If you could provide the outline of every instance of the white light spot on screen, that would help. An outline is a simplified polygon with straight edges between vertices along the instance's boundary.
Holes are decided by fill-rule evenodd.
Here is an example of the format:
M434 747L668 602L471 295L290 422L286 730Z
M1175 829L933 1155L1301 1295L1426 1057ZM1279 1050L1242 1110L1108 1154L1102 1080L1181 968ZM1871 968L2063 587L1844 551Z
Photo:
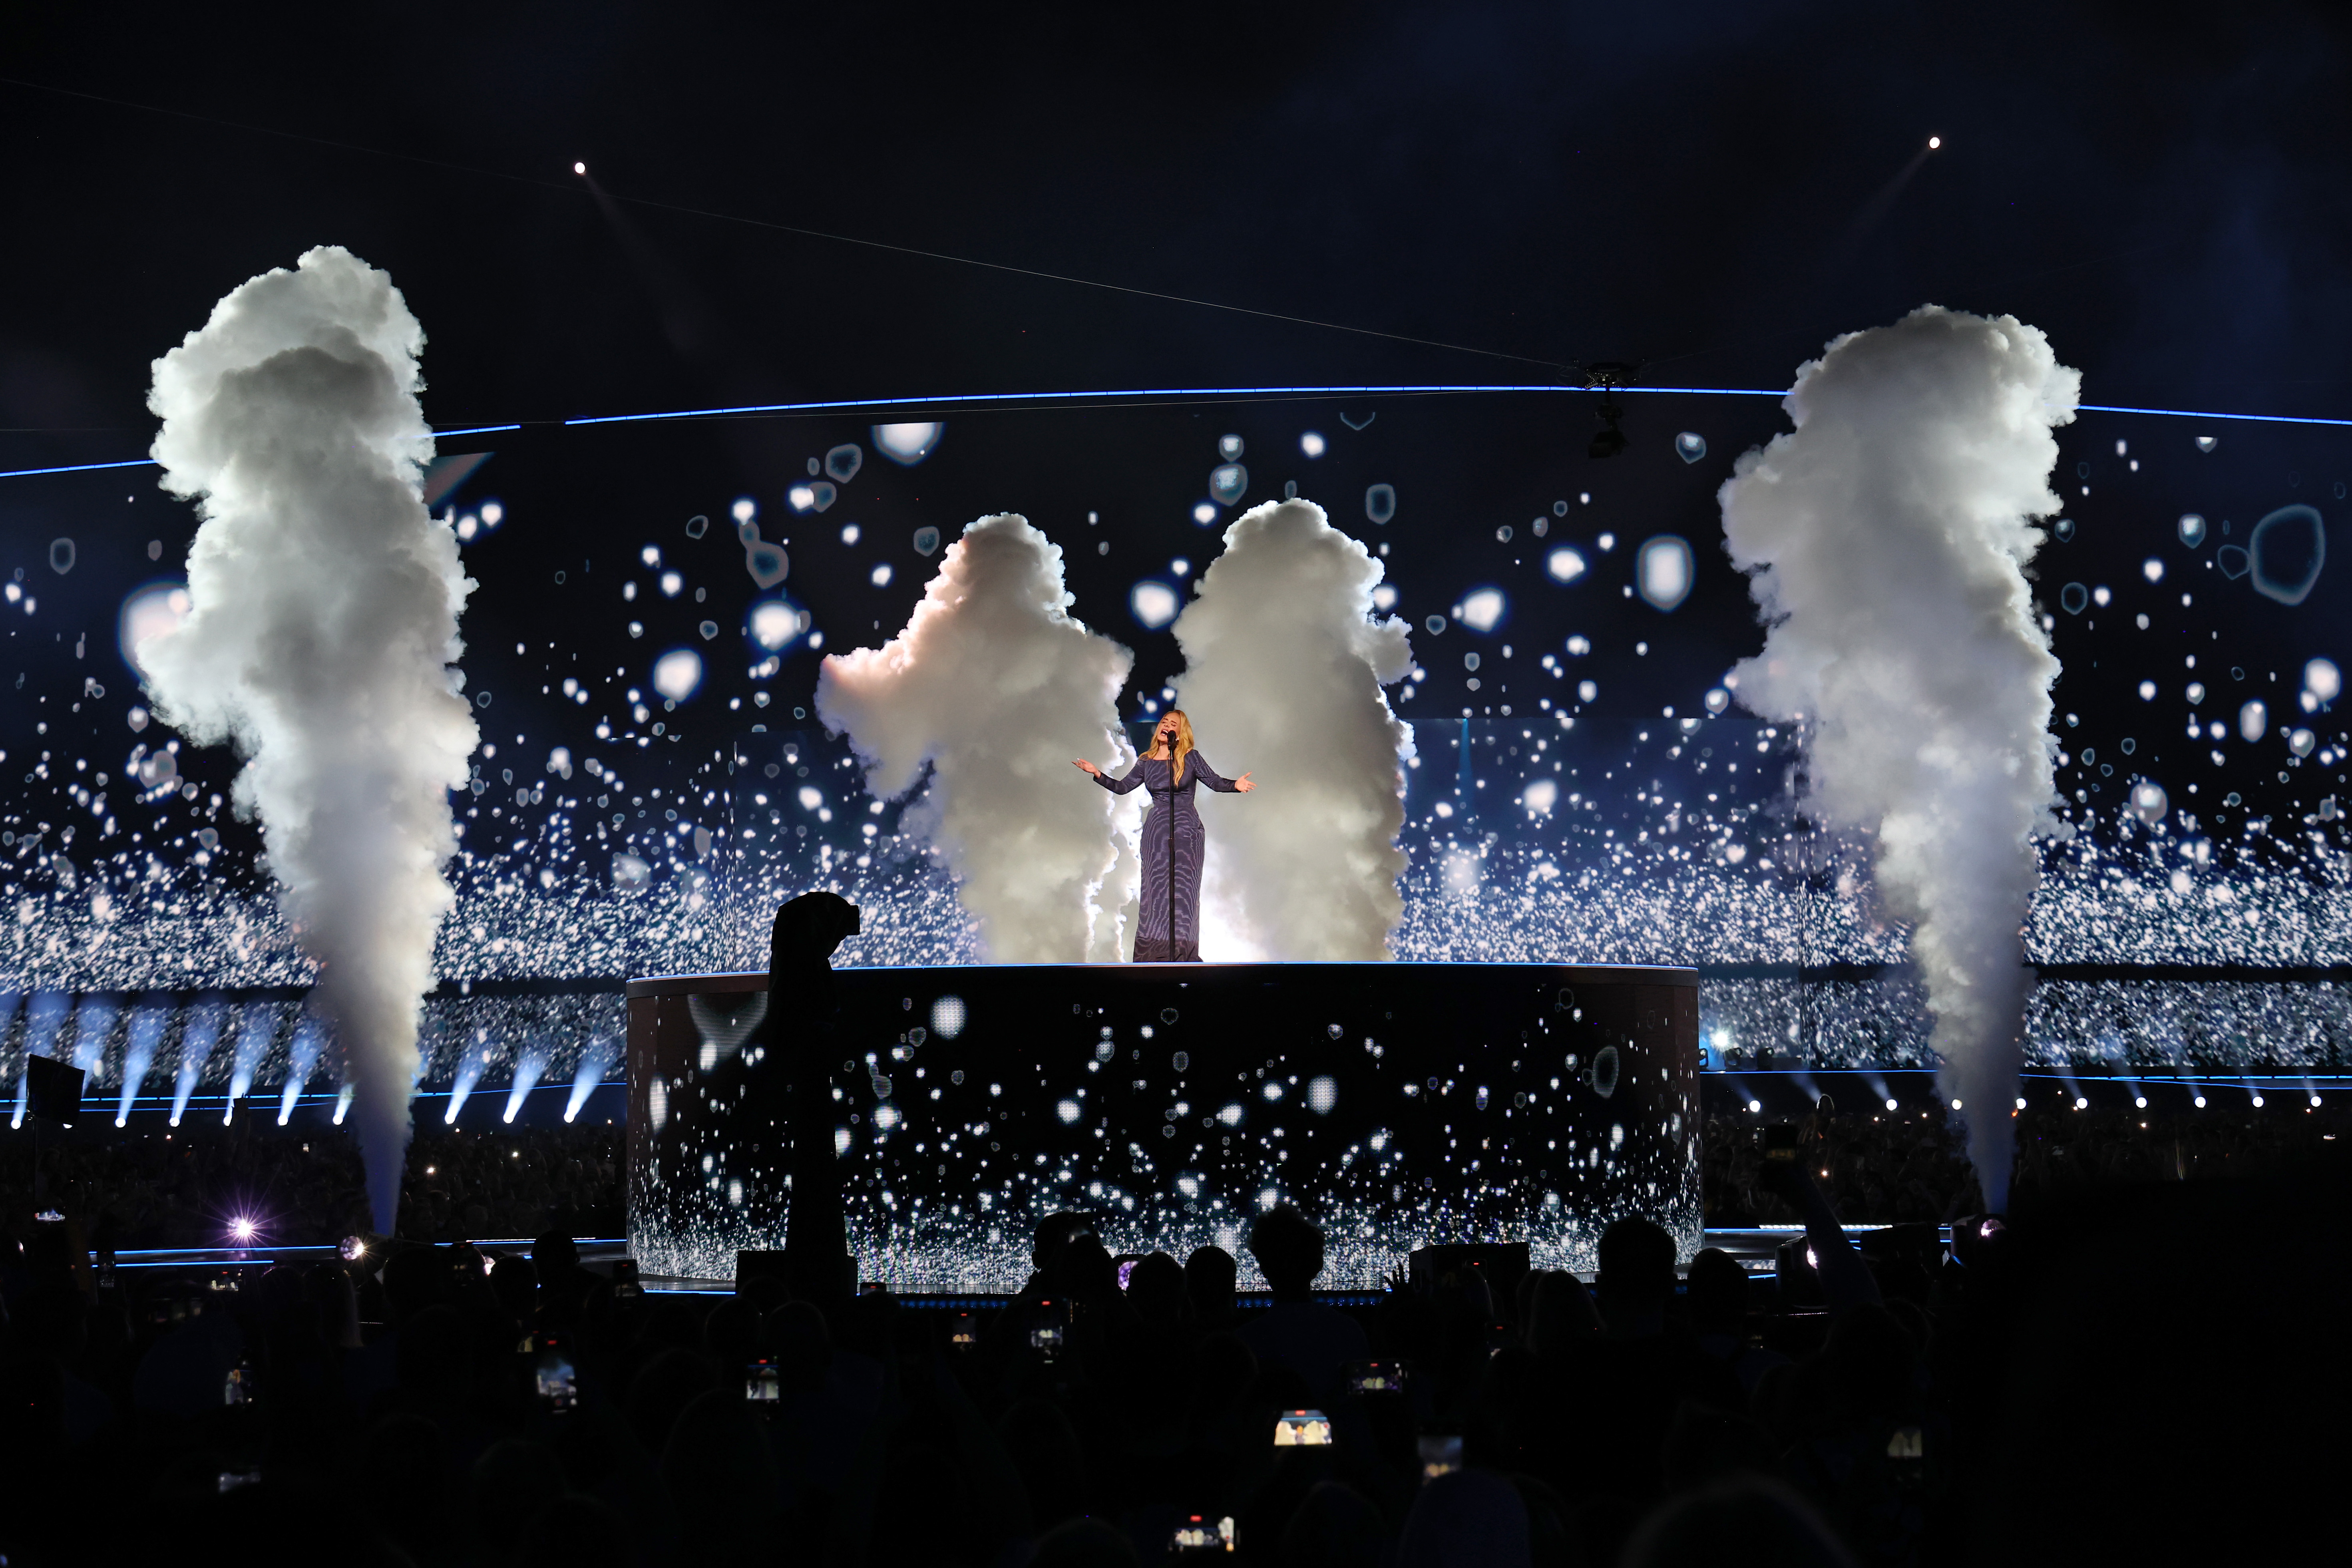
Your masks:
M1571 582L1581 576L1587 570L1586 563L1580 552L1570 547L1562 546L1552 551L1547 558L1546 566L1547 572L1555 581L1564 584Z
M1588 703L1596 700L1598 692L1597 684L1590 679L1579 683L1577 690L1580 700Z
M2342 689L2340 670L2333 661L2324 658L2315 658L2306 663L2304 672L2304 689L2318 702L2333 702L2340 694Z
M1558 800L1558 785L1551 779L1538 779L1527 786L1522 797L1524 805L1531 816L1545 816L1550 813Z
M2153 701L2158 694L2157 683L2152 680L2142 680L2137 687L2138 695L2144 701Z
M1303 454L1309 458L1317 458L1323 455L1327 447L1326 438L1317 431L1309 430L1301 434L1299 445Z
M151 638L175 631L188 614L191 605L187 588L179 583L156 584L135 591L124 600L119 617L119 645L124 658L143 674L149 673L137 657L138 647Z
M654 689L672 701L684 700L695 692L703 679L704 667L701 656L692 648L677 648L665 654L654 663L651 679Z
M2144 575L2148 582L2155 583L2161 581L2165 571L2165 566L2161 558L2150 557L2144 562L2142 570Z
M1075 1100L1064 1099L1059 1101L1055 1108L1057 1116L1064 1124L1075 1124L1082 1112L1082 1108Z
M887 587L892 580L893 569L889 563L885 563L875 566L870 574L870 580L875 588Z
M1269 1080L1262 1090L1264 1098L1270 1101L1277 1101L1283 1097L1284 1086L1280 1081Z
M800 632L800 615L793 606L782 601L767 600L754 605L749 618L749 628L754 642L765 651L777 652L789 646Z
M814 786L803 785L798 790L797 798L803 810L814 811L819 808L824 803L824 797L821 792Z
M922 461L934 450L944 433L944 424L935 423L899 423L873 426L871 432L874 446L885 456L903 466L912 466Z
M1690 544L1678 535L1655 535L1642 545L1637 554L1636 588L1643 600L1661 611L1673 611L1686 598L1693 585L1695 564Z
M1244 1114L1244 1108L1239 1102L1226 1104L1216 1114L1219 1121L1228 1126L1239 1126Z
M963 1031L968 1020L967 1007L962 998L952 994L937 998L930 1010L930 1026L933 1032L944 1039L954 1039Z
M1158 630L1173 621L1181 606L1176 591L1165 583L1148 579L1136 583L1130 592L1130 609L1138 622L1149 629Z
M1192 510L1193 521L1198 524L1204 527L1213 523L1217 517L1217 509L1213 502L1203 501L1196 504Z
M2268 731L2268 718L2266 705L2259 700L2246 701L2242 707L2238 718L2238 726L2242 738L2248 742L2259 742Z
M1326 1075L1314 1078L1307 1087L1307 1102L1310 1110L1318 1115L1328 1115L1336 1104L1338 1087L1335 1078Z
M1454 618L1481 633L1492 631L1503 616L1506 609L1506 599L1500 591L1493 589L1481 589L1465 596Z

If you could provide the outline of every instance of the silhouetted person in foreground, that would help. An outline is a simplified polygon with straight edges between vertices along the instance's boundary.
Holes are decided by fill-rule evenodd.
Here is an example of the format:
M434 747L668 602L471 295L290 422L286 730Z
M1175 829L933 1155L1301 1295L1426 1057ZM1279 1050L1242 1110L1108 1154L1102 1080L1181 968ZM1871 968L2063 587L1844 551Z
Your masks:
M1236 1260L1222 1247L1204 1245L1189 1255L1183 1266L1186 1286L1195 1319L1205 1331L1218 1331L1231 1327L1236 1316Z
M1748 1279L1746 1269L1726 1251L1710 1247L1696 1255L1687 1273L1687 1299L1690 1324L1703 1353L1728 1369L1738 1378L1744 1392L1751 1394L1766 1372L1775 1365L1788 1364L1789 1357L1764 1346L1748 1347L1745 1342L1748 1310Z
M835 1046L835 994L830 960L840 942L861 929L858 909L835 894L821 891L802 895L779 908L772 931L768 1036L791 1078L792 1193L785 1245L787 1272L795 1297L823 1303L849 1296L855 1292L855 1267L845 1247L844 1211L834 1142L829 1064Z
M1280 1364L1297 1375L1318 1398L1328 1399L1337 1393L1347 1364L1370 1355L1365 1332L1352 1317L1313 1301L1308 1289L1325 1263L1323 1233L1296 1208L1285 1204L1266 1212L1254 1224L1246 1246L1268 1281L1275 1305L1241 1327L1240 1336L1262 1363Z

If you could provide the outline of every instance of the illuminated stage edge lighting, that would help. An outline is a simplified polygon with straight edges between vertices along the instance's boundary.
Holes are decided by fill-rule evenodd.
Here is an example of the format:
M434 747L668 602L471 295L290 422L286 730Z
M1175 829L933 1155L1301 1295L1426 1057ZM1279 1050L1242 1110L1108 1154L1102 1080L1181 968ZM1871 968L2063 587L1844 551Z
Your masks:
M1007 1291L1026 1279L1034 1225L1055 1210L1085 1210L1114 1253L1223 1247L1241 1258L1245 1288L1256 1276L1240 1244L1250 1218L1276 1201L1295 1201L1327 1226L1326 1290L1370 1289L1414 1247L1430 1240L1524 1240L1537 1266L1591 1269L1601 1228L1624 1214L1656 1218L1687 1256L1701 1244L1696 970L1513 963L859 967L835 972L840 1010L825 1057L852 1247L863 1278L913 1292ZM628 1224L631 1249L648 1276L730 1278L738 1250L782 1247L787 1212L786 1058L764 1048L765 974L644 978L628 984Z

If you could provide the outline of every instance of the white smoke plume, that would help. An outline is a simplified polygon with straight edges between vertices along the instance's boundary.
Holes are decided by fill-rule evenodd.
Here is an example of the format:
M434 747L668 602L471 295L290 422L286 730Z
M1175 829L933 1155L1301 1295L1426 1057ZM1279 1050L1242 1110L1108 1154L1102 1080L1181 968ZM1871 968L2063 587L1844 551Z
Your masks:
M1397 840L1404 820L1400 770L1412 733L1391 712L1383 688L1405 678L1412 659L1404 624L1375 616L1371 595L1385 572L1363 544L1331 526L1320 507L1297 500L1258 506L1236 520L1173 630L1188 665L1176 685L1202 755L1227 778L1250 771L1258 788L1247 795L1198 795L1207 837L1202 900L1202 955L1213 960L1347 961L1383 959L1403 908L1398 882L1407 865Z
M389 1233L394 1221L415 1074L419 1002L434 983L433 941L453 897L440 872L457 847L446 792L464 784L478 733L457 672L458 614L474 585L463 574L452 531L431 520L420 498L420 471L435 450L418 402L423 331L387 277L339 247L320 247L231 291L202 328L156 363L150 407L163 422L152 449L168 491L198 500L202 521L188 556L190 613L178 629L146 641L138 651L158 713L198 743L233 742L247 760L234 790L238 811L258 814L285 913L320 970L316 999L333 1021L344 1052L375 1227Z
M907 818L943 855L992 962L1113 962L1120 955L1120 909L1135 897L1136 858L1113 841L1131 837L1140 796L1113 797L1071 765L1083 756L1118 774L1135 757L1118 722L1116 700L1133 662L1129 650L1070 616L1060 548L1018 514L977 520L948 549L903 631L883 647L828 657L820 669L816 710L830 731L846 732L877 796L899 796L929 773L929 791Z
M2051 688L2061 668L2039 624L2025 569L2043 537L2031 522L2059 509L2048 479L2058 454L2053 428L2073 420L2081 381L2031 326L1927 306L1891 326L1843 336L1801 370L1784 405L1796 428L1742 456L1720 494L1727 545L1769 626L1763 653L1738 667L1738 696L1759 715L1809 725L1811 806L1821 820L1875 835L1876 884L1891 912L1914 923L1910 952L1924 973L1946 1095L1962 1100L1971 1156L1988 1203L2004 1205L2013 1154L2009 1103L2016 1089L2027 983L2020 936L2039 875L2033 834L2055 830Z

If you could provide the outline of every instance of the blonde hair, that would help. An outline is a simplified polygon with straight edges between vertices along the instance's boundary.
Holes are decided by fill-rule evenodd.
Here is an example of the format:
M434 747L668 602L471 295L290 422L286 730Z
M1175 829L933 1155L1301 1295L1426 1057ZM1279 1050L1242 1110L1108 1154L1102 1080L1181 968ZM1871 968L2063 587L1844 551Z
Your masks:
M1160 737L1156 722L1154 743L1147 756L1168 758L1172 754L1171 785L1181 784L1184 756L1194 749L1192 731L1188 717L1181 709L1171 709L1164 717L1172 717L1177 722L1172 749Z

